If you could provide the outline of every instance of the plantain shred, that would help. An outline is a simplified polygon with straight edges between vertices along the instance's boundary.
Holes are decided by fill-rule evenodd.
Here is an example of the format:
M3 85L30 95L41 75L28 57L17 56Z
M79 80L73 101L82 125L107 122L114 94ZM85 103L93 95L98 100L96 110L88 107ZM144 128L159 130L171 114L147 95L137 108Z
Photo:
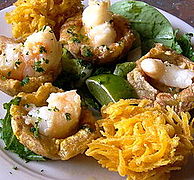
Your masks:
M92 141L89 145L89 149L85 152L87 156L91 156L98 160L99 164L111 171L117 171L122 176L127 176L127 179L132 180L163 179L169 179L170 175L169 172L173 170L179 170L188 157L194 151L193 138L191 132L194 130L189 122L191 118L189 113L182 112L179 117L172 108L168 107L164 110L159 106L153 107L150 100L121 100L116 103L110 103L109 105L102 108L102 120L97 121L97 125L101 131L102 137Z
M68 18L74 15L81 10L82 10L83 4L82 6L81 0L19 0L13 4L17 7L16 8L10 12L6 13L6 17L7 23L12 24L12 33L14 38L17 38L24 39L31 34L37 30L40 30L44 25L48 25L52 27L53 29L57 30L64 21Z

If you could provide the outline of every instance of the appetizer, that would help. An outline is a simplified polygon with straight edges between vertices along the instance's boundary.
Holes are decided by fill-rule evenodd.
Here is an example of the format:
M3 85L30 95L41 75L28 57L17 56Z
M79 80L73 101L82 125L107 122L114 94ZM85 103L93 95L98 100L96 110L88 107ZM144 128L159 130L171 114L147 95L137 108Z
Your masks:
M89 0L89 5L83 12L83 13L69 19L62 25L60 33L60 41L75 57L84 59L84 60L99 64L112 62L119 59L130 49L135 38L133 32L130 27L130 25L124 17L111 13L108 9L110 5L110 1L106 1L98 2L93 0Z
M57 159L66 160L75 156L85 151L89 142L97 137L97 132L94 125L95 121L95 118L90 111L81 107L81 103L80 96L74 90L63 92L64 91L53 86L49 83L47 83L41 86L40 86L37 92L31 93L19 93L16 98L20 98L18 105L12 105L10 111L10 115L12 116L11 123L12 128L14 134L21 144L22 144L30 150L39 155L41 155L50 159L57 160Z
M45 82L52 82L57 76L60 72L61 68L60 69L62 51L60 45L57 41L53 32L49 26L45 26L39 31L34 33L28 37L24 43L19 43L13 39L2 36L0 36L0 77L1 75L0 82L0 89L6 93L13 96L20 92L31 92L36 91L41 84Z
M170 171L177 170L181 168L181 167L194 150L192 133L193 127L189 122L190 120L190 114L182 112L179 117L168 105L165 110L159 106L153 106L153 101L144 99L140 100L122 100L122 99L116 103L110 103L109 105L102 108L102 119L96 122L98 127L99 127L102 137L92 141L89 145L89 149L86 151L86 155L94 157L102 167L108 168L111 171L117 171L122 176L128 176L127 179L135 179L139 180L154 179L168 179Z
M12 34L14 38L19 39L25 40L28 36L37 31L41 30L43 26L47 25L50 26L55 32L57 36L58 34L58 30L62 24L63 24L66 19L74 15L78 12L82 10L83 6L80 0L48 0L50 1L44 0L18 0L13 4L16 8L10 12L6 14L5 18L7 22L8 23L12 25Z
M144 56L137 61L137 67L132 71L127 74L127 78L129 82L133 87L136 91L140 99L141 98L145 98L153 100L157 100L157 102L165 96L166 105L168 105L167 99L169 98L169 105L179 106L178 109L185 112L184 107L188 111L194 108L194 102L193 104L194 97L194 93L192 90L194 85L193 81L194 75L194 63L187 58L166 47L161 44L155 44L157 45L153 48ZM189 106L185 106L185 104L190 104ZM184 95L184 99L182 98Z
M5 143L6 149L16 153L25 160L67 160L81 153L93 157L105 168L111 171L117 171L121 176L125 176L129 179L145 180L150 179L169 179L171 171L180 169L194 151L193 130L194 117L188 113L194 109L194 61L194 53L191 42L192 33L180 35L173 29L169 21L156 9L141 1L120 1L112 5L109 0L89 0L89 6L82 10L81 0L55 0L47 1L17 0L15 9L6 15L7 21L13 24L12 32L15 39L0 36L0 90L15 96L9 103L5 103L4 107L7 111L5 118L0 120L2 127L0 128L1 136Z

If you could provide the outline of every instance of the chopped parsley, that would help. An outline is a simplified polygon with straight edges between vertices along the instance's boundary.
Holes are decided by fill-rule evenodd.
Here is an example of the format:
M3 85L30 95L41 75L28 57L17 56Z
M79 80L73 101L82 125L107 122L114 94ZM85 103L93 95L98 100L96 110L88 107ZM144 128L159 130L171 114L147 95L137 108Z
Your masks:
M65 113L66 119L67 121L71 120L71 114L69 113Z
M29 51L28 52L27 50L26 55L29 55Z
M44 72L44 69L41 67L35 67L35 69L34 67L35 71L40 72Z
M1 77L2 80L6 80L7 78L4 76Z
M51 108L47 109L50 111L58 112L59 110L56 106L51 109Z
M38 61L34 63L34 65L33 69L37 72L44 72L44 70L41 66L42 61L41 63L41 61Z
M31 106L29 104L25 104L24 106L25 108L29 108Z
M44 72L45 71L41 66L42 63L44 63L48 64L49 62L49 60L44 58L41 58L41 60L35 62L33 68L36 72Z
M86 57L92 57L93 55L92 50L91 52L90 47L86 46L84 46L82 50L82 55Z
M89 39L88 38L88 37L81 34L78 34L74 32L74 28L69 28L68 30L67 28L67 32L69 35L70 33L72 37L71 40L73 43L81 43L81 41Z
M30 80L28 76L26 76L20 83L21 86L23 86L29 83Z
M79 39L76 37L72 37L72 42L77 43L81 43L80 39Z
M8 78L11 74L11 71L10 70L7 74Z
M75 33L72 31L76 28L72 27L67 29L67 33L74 35Z
M18 167L16 166L13 167L14 170L18 170Z
M53 109L54 112L56 112L60 110L55 106Z
M42 29L39 30L44 32L46 28L46 26L43 26Z
M41 61L45 62L47 65L49 62L49 60L44 58L42 58Z
M19 61L19 58L15 63L16 68L20 67L18 66L23 62Z
M34 127L31 127L30 130L32 133L33 131L34 137L38 138L39 136L39 126L38 125L39 123L42 119L39 117L38 116L38 121L36 121ZM40 120L40 119L41 119L41 120Z
M44 46L40 46L39 52L42 54L43 53L47 53L47 51L45 47Z

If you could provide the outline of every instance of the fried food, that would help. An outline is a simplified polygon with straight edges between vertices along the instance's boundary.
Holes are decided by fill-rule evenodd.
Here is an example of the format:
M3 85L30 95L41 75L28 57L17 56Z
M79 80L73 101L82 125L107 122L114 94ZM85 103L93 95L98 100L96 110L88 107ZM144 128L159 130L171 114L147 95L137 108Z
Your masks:
M79 14L69 19L62 25L60 33L60 41L75 57L79 58L95 63L100 64L107 63L111 62L120 58L130 49L135 38L133 33L127 20L121 16L117 15L113 15L107 10L107 6L106 1L102 1L95 5L90 5L95 7L94 12L87 10L93 15L93 16L86 15L84 10L83 17ZM102 5L102 8L97 7ZM93 21L93 17L94 15L94 19ZM100 11L105 10L102 12Z
M13 4L17 7L16 8L10 12L6 14L6 19L9 24L12 24L12 33L14 38L17 38L24 39L36 31L41 29L43 26L48 25L52 27L57 32L58 29L66 19L74 15L78 12L82 10L83 5L81 4L81 0L40 0L42 1L36 0L19 0Z
M61 60L62 52L60 44L57 41L53 32L50 27L46 26L40 31L34 33L30 35L24 43L19 43L13 39L2 36L0 36L0 89L6 93L10 95L15 95L19 92L31 92L36 91L41 84L47 82L53 82L53 81L61 71Z
M154 79L149 76L142 70L141 65L142 62L147 59L157 59L161 60L162 63L166 62L168 63L176 66L183 71L188 71L188 69L191 74L194 72L194 63L182 55L178 54L174 51L166 47L161 44L155 44L157 45L153 48L144 56L137 61L137 67L127 75L127 78L129 82L135 89L140 99L141 98L146 98L150 99L155 100L158 93L169 93L173 95L176 94L178 97L180 92L185 90L186 89L171 87L173 86L168 86L162 83L156 79ZM190 96L194 96L194 92L190 92ZM188 88L192 87L193 81L191 85L191 86L187 87ZM189 83L191 83L191 79L189 79Z
M97 133L94 124L96 120L90 111L86 109L82 108L79 125L75 131L69 136L65 138L54 138L40 134L37 138L31 130L33 126L25 123L25 117L28 113L26 106L30 104L34 104L35 106L40 107L47 105L46 100L51 93L63 92L64 91L53 86L49 83L46 83L39 88L37 92L26 94L28 93L19 93L17 97L21 97L20 105L12 105L10 112L12 116L11 122L14 135L15 135L20 142L29 149L37 154L47 157L54 160L60 159L62 160L66 160L79 154L84 152L87 148L87 144L97 137Z
M179 170L186 160L188 156L192 153L194 149L192 133L193 131L192 123L189 123L191 116L187 113L183 113L179 116L174 112L172 108L163 109L159 106L153 106L153 102L149 100L135 100L121 100L116 103L110 103L109 105L102 108L102 120L97 121L102 137L92 141L89 145L89 149L86 151L86 155L91 156L98 160L98 163L112 171L117 171L122 176L128 176L128 179L139 179L143 180L150 179L169 179L169 172L175 170Z

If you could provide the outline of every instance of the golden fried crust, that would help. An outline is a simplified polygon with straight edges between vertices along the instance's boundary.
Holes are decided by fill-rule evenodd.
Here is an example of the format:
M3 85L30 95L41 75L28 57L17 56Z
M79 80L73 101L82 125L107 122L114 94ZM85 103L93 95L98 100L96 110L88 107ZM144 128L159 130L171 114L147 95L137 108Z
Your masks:
M150 99L155 100L155 104L160 104L160 105L165 107L166 105L175 106L175 109L178 113L182 111L188 111L194 108L194 83L190 86L182 91L178 88L172 88L165 85L159 82L148 77L142 70L140 66L140 64L144 59L149 58L153 58L162 60L164 62L166 61L170 63L178 66L182 68L187 69L194 70L194 63L187 58L180 54L178 54L174 51L158 43L148 53L137 61L137 67L127 75L128 80L130 84L134 87L137 93L140 98L146 98Z
M33 77L29 77L29 82L25 83L22 83L22 80L17 80L21 78L16 79L12 79L12 75L11 70L10 73L11 73L10 76L4 74L6 73L1 70L3 69L0 69L0 90L12 96L16 95L20 92L25 92L27 93L36 91L41 85L42 84L48 82L53 82L61 71L61 64L60 62L56 70L50 70L50 71L40 75L41 76ZM8 38L4 36L0 36L0 53L1 55L1 50L5 49L7 44L12 44L12 45L20 43L12 38ZM22 59L23 58L21 54L20 53ZM23 74L22 71L21 74Z
M12 79L6 79L0 78L0 90L12 96L16 95L20 92L25 92L27 93L36 91L41 85L42 84L48 82L53 82L54 78L53 73L48 73L50 74L45 74L38 77L29 77L29 82L23 85L22 85L21 81Z
M147 58L153 58L162 60L164 62L166 61L170 63L178 66L182 68L187 69L194 70L194 62L190 61L189 59L182 55L177 53L177 52L171 49L166 47L163 45L159 43L157 43L154 48L153 48L144 56L137 61L137 64L140 65L140 62Z
M61 92L64 91L55 87L50 83L46 83L39 88L38 91L30 94L24 93L19 93L18 96L22 98L19 105L12 105L10 112L12 116L11 125L12 125L13 133L22 144L35 153L54 160L60 159L62 160L66 160L79 154L84 152L87 148L87 144L89 143L98 136L94 128L95 119L90 111L82 108L82 113L81 113L79 129L75 134L64 139L51 138L43 135L39 135L39 137L35 137L33 133L30 130L32 126L25 124L25 117L28 113L24 107L25 104L34 104L37 106L42 106L46 105L46 99L49 97L50 93ZM81 129L82 125L86 128Z
M128 80L130 84L134 84L136 86L138 84L137 80L144 78L145 80L151 87L149 90L149 88L147 89L148 91L153 92L151 89L154 88L155 94L151 99L155 99L155 97L157 93L161 92L172 93L176 93L180 92L180 89L178 88L173 88L173 89L170 87L158 82L159 81L150 78L145 74L141 68L140 64L144 59L149 58L153 58L162 60L164 62L166 61L170 63L178 66L184 69L187 69L194 70L194 63L187 58L180 54L178 54L174 51L158 43L159 44L156 44L154 48L153 48L144 56L137 61L137 67L132 71L128 74ZM139 73L138 75L142 77L140 78L141 77L135 79L130 77L133 77L136 73L137 75L137 70ZM139 97L141 98L145 98L140 95ZM138 90L139 87L134 88Z
M131 47L135 39L134 35L126 19L125 19L121 16L117 15L113 15L113 26L117 34L116 41L116 42L106 47L105 46L101 46L96 48L92 47L88 38L87 38L83 29L82 18L81 14L78 14L78 15L72 18L68 19L65 23L61 28L60 35L60 40L63 44L75 57L84 59L84 60L99 64L112 62L113 61L117 59L122 57ZM78 35L78 39L81 34L82 38L84 34L85 38L80 39L79 38L80 42L74 42L72 39L74 35ZM89 49L90 53L90 55L86 55L85 52L86 49ZM69 33L69 29L73 30L73 32Z

